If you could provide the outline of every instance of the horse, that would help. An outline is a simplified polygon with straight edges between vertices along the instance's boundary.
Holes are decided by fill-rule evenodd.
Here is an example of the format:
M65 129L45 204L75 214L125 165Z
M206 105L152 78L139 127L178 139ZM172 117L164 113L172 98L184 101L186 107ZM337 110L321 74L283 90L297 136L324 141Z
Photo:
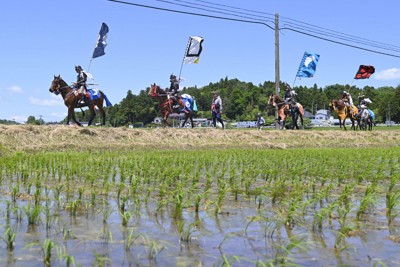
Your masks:
M299 103L295 103L292 107L283 100L279 95L275 94L271 94L269 98L269 104L274 106L277 110L280 129L284 129L285 127L286 116L292 116L292 128L294 128L299 129L298 122L298 118L300 118L302 128L304 128L304 123L303 118L304 114L304 110L303 106Z
M150 97L157 98L158 102L158 106L163 116L163 129L167 126L172 126L167 120L169 115L175 110L179 113L182 109L183 110L185 114L185 118L183 123L182 124L183 127L186 123L189 118L191 123L191 128L194 128L193 117L193 113L186 108L184 103L181 97L179 97L177 101L179 106L178 108L174 108L173 98L168 98L168 96L167 92L154 83L150 87L148 94Z
M68 109L68 113L67 120L66 124L69 124L70 118L79 126L82 126L80 122L77 121L74 110L77 108L81 108L86 106L89 108L91 115L88 124L90 127L96 115L95 108L96 105L102 116L102 125L105 125L105 121L106 115L103 105L105 99L107 106L111 105L104 93L101 91L99 91L100 97L92 100L83 104L78 103L79 97L75 94L75 90L71 87L59 76L55 76L51 84L49 91L57 95L61 94L65 105Z
M362 108L359 114L360 122L359 124L360 130L372 130L373 121L374 117L374 113L371 111L366 108ZM370 113L372 112L372 114Z
M354 115L358 113L358 108L353 105L352 108L352 112L350 111L350 107L349 107L345 104L343 100L339 100L333 99L330 102L329 107L330 105L331 110L335 111L338 116L340 128L341 130L343 125L344 130L347 130L345 124L346 119L348 118L350 119L352 124L351 129L352 129L356 130L355 121L357 121L358 126L359 124L359 119Z

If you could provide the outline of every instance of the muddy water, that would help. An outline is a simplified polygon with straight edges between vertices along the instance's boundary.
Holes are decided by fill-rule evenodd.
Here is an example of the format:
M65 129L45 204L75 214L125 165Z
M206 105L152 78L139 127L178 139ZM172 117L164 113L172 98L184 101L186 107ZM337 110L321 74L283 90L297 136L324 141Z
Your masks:
M18 200L12 207L9 218L6 211L6 200L10 196L2 195L1 208L2 215L1 224L3 230L9 225L16 233L15 247L14 251L7 251L4 242L0 244L0 266L43 266L44 253L41 246L46 238L51 240L55 246L52 250L51 266L66 266L66 258L56 251L62 249L64 255L72 256L76 265L93 266L222 266L227 261L233 266L255 266L257 261L266 265L277 266L296 264L304 266L377 266L381 263L391 266L400 266L400 240L396 221L389 229L383 207L377 207L365 222L355 223L351 211L348 219L352 232L346 234L339 243L340 247L335 249L340 225L336 217L325 223L322 233L311 230L312 218L308 217L292 227L287 227L277 219L277 206L263 205L257 210L254 199L227 200L223 206L222 212L216 214L214 209L195 211L192 207L184 208L178 216L172 206L158 209L154 199L140 205L132 203L125 208L133 214L126 226L122 226L117 205L112 198L97 200L104 203L102 208L87 208L72 214L56 202L48 201L47 204L53 216L50 225L46 226L46 215L41 211L39 223L31 227L27 223L26 216L21 208L27 205L28 200ZM182 241L178 228L178 221L184 222L186 226L195 222L188 239ZM300 240L297 246L291 247L295 240ZM129 236L133 237L132 243L128 245Z

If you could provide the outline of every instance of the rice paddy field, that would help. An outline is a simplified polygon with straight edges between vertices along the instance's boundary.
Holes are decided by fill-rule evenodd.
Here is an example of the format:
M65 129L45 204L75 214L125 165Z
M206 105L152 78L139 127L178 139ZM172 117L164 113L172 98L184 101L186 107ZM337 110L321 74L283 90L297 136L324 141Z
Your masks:
M70 126L32 126L28 125L4 126L0 128L0 266L400 266L400 129L376 129L370 132L330 130L277 131L198 129L139 129L117 128L82 128Z

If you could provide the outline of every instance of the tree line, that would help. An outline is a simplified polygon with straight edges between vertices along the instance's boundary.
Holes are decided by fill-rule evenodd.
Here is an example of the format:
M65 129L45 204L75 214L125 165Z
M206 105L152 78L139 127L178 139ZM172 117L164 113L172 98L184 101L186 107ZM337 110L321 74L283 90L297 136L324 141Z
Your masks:
M244 121L255 120L260 111L265 117L271 116L272 120L276 110L272 107L268 106L268 101L269 95L275 93L275 82L267 81L262 84L255 85L250 82L244 82L237 79L229 79L225 77L218 82L210 84L201 88L193 87L184 87L180 92L181 94L186 93L195 97L198 109L197 117L202 118L211 118L211 114L210 110L212 98L212 92L218 91L223 101L223 119L234 121ZM340 99L343 91L349 92L353 96L353 101L357 104L359 95L363 94L367 97L371 99L373 103L367 106L376 114L376 122L384 122L389 119L396 122L400 122L400 86L395 87L383 87L375 88L367 85L363 88L359 88L355 86L334 84L322 88L314 84L314 87L296 86L292 89L297 93L297 101L303 105L305 110L315 114L318 109L329 109L329 103L331 99ZM106 109L107 115L106 121L109 126L126 126L131 124L135 125L146 125L153 122L155 117L160 117L161 115L158 109L158 101L152 98L147 95L148 88L141 90L136 96L130 89L125 97L118 103ZM88 121L89 112L85 112L84 116L80 111L75 114L82 121ZM280 95L283 97L285 83L280 83ZM30 118L30 122L34 118Z

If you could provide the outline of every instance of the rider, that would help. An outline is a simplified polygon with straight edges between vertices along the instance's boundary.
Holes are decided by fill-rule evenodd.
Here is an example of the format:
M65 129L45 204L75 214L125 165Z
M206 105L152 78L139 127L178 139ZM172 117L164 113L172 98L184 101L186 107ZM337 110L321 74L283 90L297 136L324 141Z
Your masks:
M342 97L341 100L343 100L344 103L348 108L350 112L351 115L353 112L353 102L352 97L347 91L343 91Z
M292 90L288 84L286 84L285 87L284 99L286 104L290 104L290 106L292 106L296 104L294 96L298 94L293 90Z
M77 77L77 81L75 84L75 88L76 88L78 93L78 97L80 97L80 101L79 102L80 104L84 104L85 102L87 90L86 85L87 78L87 74L85 73L80 65L76 65L78 66L75 66L75 70L78 74Z
M367 104L372 103L372 102L369 98L365 98L365 95L362 95L358 96L358 102L359 100L358 105L359 111L356 115L356 117L360 117L362 112L366 107L367 109Z
M170 77L170 87L168 92L169 92L168 98L172 98L173 102L176 104L179 97L178 93L179 87L179 82L177 78L174 74L171 74Z

